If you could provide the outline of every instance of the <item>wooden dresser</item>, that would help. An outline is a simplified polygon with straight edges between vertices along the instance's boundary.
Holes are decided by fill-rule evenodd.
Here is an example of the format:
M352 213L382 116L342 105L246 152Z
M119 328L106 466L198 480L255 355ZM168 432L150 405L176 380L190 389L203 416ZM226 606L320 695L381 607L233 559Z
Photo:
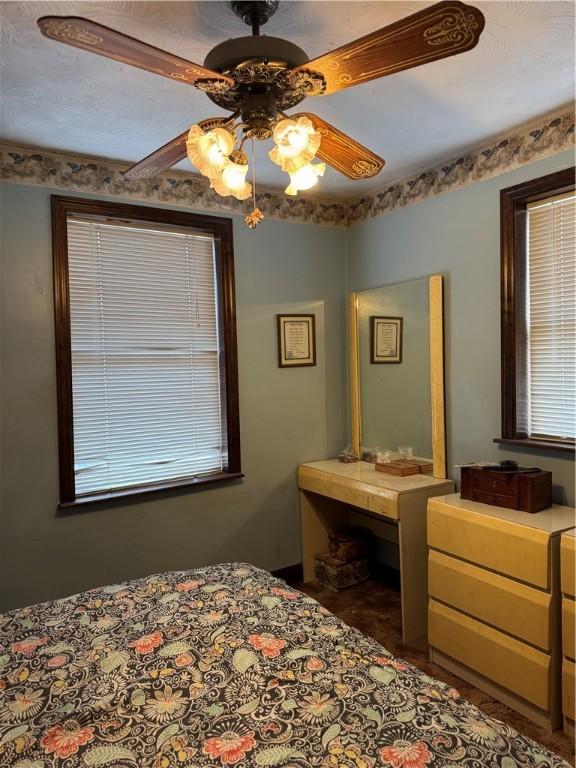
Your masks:
M450 492L454 489L453 481L422 475L396 477L375 471L374 465L367 462L343 463L333 459L300 465L298 473L300 500L303 570L305 583L315 579L315 555L328 551L329 531L347 527L352 510L397 529L400 558L400 576L403 637L405 643L417 644L426 640L427 587L426 506L429 497Z
M564 533L561 538L561 579L562 601L562 650L563 654L562 671L562 708L564 720L564 731L573 738L575 733L575 704L576 690L575 661L576 591L576 528Z
M461 499L458 494L431 499L428 504L429 587L429 642L431 659L539 724L554 730L561 726L560 567L560 540L562 532L575 526L575 509L556 505L535 515Z

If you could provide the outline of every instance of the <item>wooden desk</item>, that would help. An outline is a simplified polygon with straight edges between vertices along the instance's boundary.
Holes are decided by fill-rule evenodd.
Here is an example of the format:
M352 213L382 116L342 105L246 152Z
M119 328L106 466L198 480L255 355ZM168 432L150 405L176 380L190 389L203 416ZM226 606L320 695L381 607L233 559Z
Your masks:
M373 464L362 462L346 464L334 459L300 465L298 475L300 499L303 575L304 581L309 582L315 579L314 559L316 555L328 551L328 532L346 527L351 508L398 528L403 638L404 642L415 644L425 641L427 634L427 573L426 506L429 497L454 492L454 483L450 480L444 480L422 475L396 477L375 471Z

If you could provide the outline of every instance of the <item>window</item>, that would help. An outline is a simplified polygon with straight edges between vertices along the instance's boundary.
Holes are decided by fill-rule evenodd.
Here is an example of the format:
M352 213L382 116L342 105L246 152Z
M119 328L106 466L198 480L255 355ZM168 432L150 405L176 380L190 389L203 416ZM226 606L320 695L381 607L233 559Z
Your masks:
M573 451L576 438L576 224L575 170L571 168L548 176L501 191L502 261L502 438L496 441Z
M232 237L230 220L137 206L53 197L54 262L59 422L61 507L180 486L241 477L240 466Z

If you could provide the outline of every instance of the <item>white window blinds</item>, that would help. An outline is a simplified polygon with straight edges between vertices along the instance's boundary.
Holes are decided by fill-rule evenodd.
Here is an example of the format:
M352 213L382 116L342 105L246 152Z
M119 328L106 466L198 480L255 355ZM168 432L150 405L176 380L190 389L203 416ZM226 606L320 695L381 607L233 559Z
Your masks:
M573 191L566 194L537 201L528 206L528 286L527 297L528 355L529 428L530 436L543 438L572 439L576 436L576 282L575 233L576 199Z
M213 237L186 230L151 224L135 224L71 217L67 218L71 336L75 484L77 496L169 482L222 470L227 463L219 362L219 337Z

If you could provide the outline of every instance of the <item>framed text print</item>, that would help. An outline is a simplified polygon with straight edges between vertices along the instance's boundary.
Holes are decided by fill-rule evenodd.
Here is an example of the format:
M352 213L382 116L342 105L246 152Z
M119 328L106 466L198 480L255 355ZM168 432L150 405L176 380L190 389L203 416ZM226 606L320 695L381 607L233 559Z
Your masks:
M315 315L302 314L286 315L278 315L277 316L278 346L278 367L291 367L312 366L316 365L315 319Z
M370 325L371 363L402 363L402 341L403 319L398 317L370 316Z

